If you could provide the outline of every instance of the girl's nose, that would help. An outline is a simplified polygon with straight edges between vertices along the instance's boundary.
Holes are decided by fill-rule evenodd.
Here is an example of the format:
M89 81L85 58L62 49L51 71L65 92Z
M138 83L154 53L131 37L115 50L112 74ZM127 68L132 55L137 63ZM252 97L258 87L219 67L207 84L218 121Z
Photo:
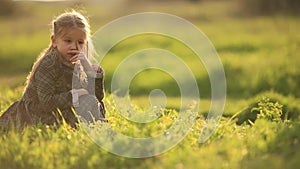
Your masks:
M72 43L72 44L71 48L75 50L79 50L79 46L77 42L76 42Z
M76 42L75 41L76 49L79 50L79 44L80 43Z

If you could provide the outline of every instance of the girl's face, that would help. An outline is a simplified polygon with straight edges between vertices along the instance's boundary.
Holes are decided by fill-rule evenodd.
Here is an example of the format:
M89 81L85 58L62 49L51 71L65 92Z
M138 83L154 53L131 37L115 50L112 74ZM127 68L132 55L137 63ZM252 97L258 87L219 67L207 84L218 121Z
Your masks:
M52 36L51 39L53 47L56 47L59 52L66 60L70 61L70 59L74 56L78 54L82 51L85 52L87 43L86 34L82 30L75 28L71 29L63 30L60 35L56 36Z

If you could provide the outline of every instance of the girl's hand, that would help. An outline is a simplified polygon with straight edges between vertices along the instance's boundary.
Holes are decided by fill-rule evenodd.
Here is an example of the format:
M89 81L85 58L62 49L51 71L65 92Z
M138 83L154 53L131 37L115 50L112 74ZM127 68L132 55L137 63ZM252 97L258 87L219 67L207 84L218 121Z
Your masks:
M69 59L71 63L75 64L79 62L80 62L80 63L86 72L87 71L96 71L98 73L104 72L103 71L100 67L96 65L92 65L88 59L88 58L85 53L86 53L87 49L87 47L80 50L71 50L68 54L74 55ZM76 48L79 48L80 44L78 42L77 46L79 46Z
M83 95L89 94L89 93L86 89L80 88L82 89L76 89L78 94L78 98L79 97Z
M80 52L78 55L78 59L81 63L81 64L86 71L90 71L94 69L93 68L90 62L86 56L83 52Z
M74 50L70 52L68 52L68 54L73 55L69 60L71 63L75 64L78 60L78 56L80 52L78 50Z
M70 62L74 64L78 62L79 60L81 64L86 71L92 71L93 69L91 64L90 63L90 62L83 52L76 51L72 51L72 52L74 55L74 56L70 58Z

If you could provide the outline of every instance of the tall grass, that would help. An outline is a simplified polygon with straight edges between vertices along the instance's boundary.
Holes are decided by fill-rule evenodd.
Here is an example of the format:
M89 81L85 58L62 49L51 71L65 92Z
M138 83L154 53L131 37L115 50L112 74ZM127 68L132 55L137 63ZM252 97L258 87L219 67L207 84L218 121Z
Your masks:
M0 135L1 144L0 145L0 166L5 169L22 168L27 169L44 168L48 169L57 168L85 168L89 169L100 168L174 168L178 167L185 168L263 168L267 167L278 168L296 168L299 164L299 142L300 136L298 131L300 126L299 121L299 115L279 122L276 112L281 111L286 114L288 110L283 108L281 103L288 103L299 102L299 100L291 97L286 97L273 93L265 93L259 96L252 106L248 100L248 105L251 109L255 108L266 111L276 116L261 116L255 121L249 124L245 123L241 124L236 124L238 116L234 116L227 118L222 118L218 127L208 141L202 144L198 144L198 139L202 131L202 127L206 125L203 115L197 113L197 120L189 133L184 140L167 152L154 157L139 159L132 159L118 156L104 150L95 143L82 127L75 130L66 125L56 126L47 126L43 125L29 126L22 130L12 130L4 132L2 129ZM145 124L141 124L130 122L122 118L114 105L111 97L107 96L105 100L108 109L107 116L110 123L110 127L115 131L134 137L149 137L162 133L166 130L173 124L177 117L177 112L172 110L163 110L162 115L153 123ZM19 96L20 92L14 93L9 89L1 89L1 93L4 93L4 98L14 98ZM101 134L106 132L106 126L102 124L95 124L94 128ZM269 109L269 105L275 105L275 101L271 100L262 100L261 98L274 96L278 99L275 106L273 107L275 111ZM7 100L1 100L0 105L6 104ZM124 141L122 146L126 148L128 142ZM300 110L298 103L297 109Z

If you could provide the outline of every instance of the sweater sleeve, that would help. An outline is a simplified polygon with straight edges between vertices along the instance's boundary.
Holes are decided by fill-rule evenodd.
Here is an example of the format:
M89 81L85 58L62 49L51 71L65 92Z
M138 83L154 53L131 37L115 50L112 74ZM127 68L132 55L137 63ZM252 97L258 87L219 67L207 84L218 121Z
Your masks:
M87 73L88 81L88 89L89 93L94 94L97 98L100 103L104 97L104 75L103 70L102 72L96 73L92 74L94 73L89 72Z
M41 63L39 67L36 71L35 73L35 77L37 93L39 101L43 106L41 106L44 111L50 112L54 111L58 109L63 109L68 108L72 106L72 95L70 91L59 93L58 94L55 90L55 86L57 74L59 72L55 71L55 70L54 66L50 66L46 63Z

